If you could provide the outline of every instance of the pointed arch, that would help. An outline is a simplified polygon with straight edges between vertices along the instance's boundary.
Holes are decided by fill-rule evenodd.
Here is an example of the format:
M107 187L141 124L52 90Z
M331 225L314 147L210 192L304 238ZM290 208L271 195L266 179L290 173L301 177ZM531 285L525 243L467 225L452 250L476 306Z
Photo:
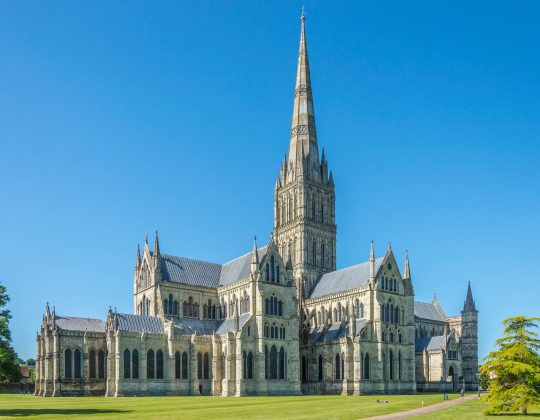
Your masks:
M134 349L132 353L132 378L135 379L139 379L139 353L137 349Z
M64 355L64 375L65 379L72 379L72 352L69 348L65 350Z
M96 377L96 353L94 349L89 350L89 375L90 379L95 379Z
M124 369L123 375L124 379L130 379L131 377L131 354L129 350L125 348L123 355L123 371Z
M147 379L154 379L155 377L155 359L154 352L151 348L147 353Z

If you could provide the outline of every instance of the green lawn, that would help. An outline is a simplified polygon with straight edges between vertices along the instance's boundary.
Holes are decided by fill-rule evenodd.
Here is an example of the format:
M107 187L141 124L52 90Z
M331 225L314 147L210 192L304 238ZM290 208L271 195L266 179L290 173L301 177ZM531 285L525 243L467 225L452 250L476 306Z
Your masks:
M443 419L482 419L486 420L513 419L520 417L525 419L529 417L535 418L540 417L540 408L531 411L528 416L521 416L520 413L496 416L483 416L483 410L487 408L488 404L485 402L474 399L476 400L468 401L450 408L432 413L423 416L419 416L416 418Z
M421 406L423 400L426 405L444 401L441 394L398 396L389 395L352 397L332 396L270 397L221 398L217 397L136 397L126 398L80 397L45 398L26 395L5 395L0 395L0 416L51 418L65 418L79 416L95 419L104 418L164 418L200 419L209 418L222 420L227 419L266 419L270 418L319 419L355 419L417 408ZM385 399L390 402L386 404L376 403L377 399ZM459 396L450 394L451 399Z

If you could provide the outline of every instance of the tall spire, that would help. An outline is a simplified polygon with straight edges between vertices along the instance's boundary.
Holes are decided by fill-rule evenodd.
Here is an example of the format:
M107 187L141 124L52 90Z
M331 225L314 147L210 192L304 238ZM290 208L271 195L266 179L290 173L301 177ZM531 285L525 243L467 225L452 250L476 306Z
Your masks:
M464 305L463 311L476 311L475 303L472 294L471 286L469 280L468 285L468 287L466 299Z
M304 146L304 152L310 163L316 163L315 167L318 167L319 160L316 133L315 118L312 93L306 37L305 30L305 16L302 11L301 22L301 28L299 52L292 119L292 125L290 135L289 162L294 162L301 159L302 145Z
M405 259L404 272L403 278L406 279L410 279L410 268L409 264L408 251L406 251Z

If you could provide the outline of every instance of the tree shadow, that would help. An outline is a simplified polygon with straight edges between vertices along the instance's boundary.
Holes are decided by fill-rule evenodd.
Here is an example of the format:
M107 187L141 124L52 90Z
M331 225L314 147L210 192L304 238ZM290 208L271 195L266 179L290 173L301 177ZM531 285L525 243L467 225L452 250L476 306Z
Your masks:
M48 409L0 409L0 417L8 416L13 417L21 417L45 415L82 415L109 414L126 414L132 412L129 410L103 409Z

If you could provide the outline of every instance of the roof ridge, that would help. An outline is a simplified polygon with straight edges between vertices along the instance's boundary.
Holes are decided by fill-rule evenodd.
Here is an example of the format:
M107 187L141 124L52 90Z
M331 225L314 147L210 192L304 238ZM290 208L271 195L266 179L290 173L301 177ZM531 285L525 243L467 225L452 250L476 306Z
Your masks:
M231 263L235 261L248 256L252 254L253 252L254 251L249 251L249 252L233 259L225 262L226 263L220 264L223 266L227 264ZM268 247L268 244L256 249L258 252L263 249Z
M177 256L168 254L164 254L162 253L161 255L162 257L179 258L195 262L217 265L218 266L222 266L222 264L208 261L205 261L200 259L188 258L190 257Z
M324 274L329 274L337 272L348 269L355 268L362 265L367 264L369 264L370 261L369 260L367 261L349 266L340 268L329 272ZM380 257L375 259L375 262L379 261L384 259L384 257Z
M56 315L56 318L73 319L90 320L94 320L98 321L105 322L105 321L99 318L98 318L78 317L74 316Z

